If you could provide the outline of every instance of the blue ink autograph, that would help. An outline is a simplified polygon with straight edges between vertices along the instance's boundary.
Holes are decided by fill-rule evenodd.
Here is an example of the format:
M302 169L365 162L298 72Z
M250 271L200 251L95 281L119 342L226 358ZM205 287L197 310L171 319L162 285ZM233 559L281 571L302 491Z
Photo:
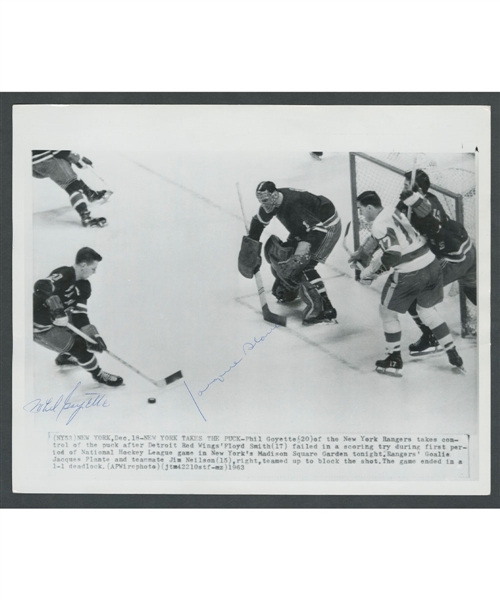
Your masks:
M223 383L227 374L238 366L244 359L247 355L247 353L251 351L255 348L257 344L262 343L279 325L274 325L267 333L259 338L254 337L253 342L245 342L242 347L244 356L238 360L233 361L233 364L221 374L210 382L208 384L203 390L198 391L198 396L202 396L208 389L211 385L217 382Z
M57 421L64 411L70 411L68 420L66 422L66 426L74 419L81 410L97 407L107 408L109 404L104 394L100 394L95 392L86 392L85 395L91 397L84 400L75 401L71 398L81 384L81 382L80 381L66 397L62 395L55 401L51 398L47 400L36 399L23 406L24 410L31 413L52 413L57 415L56 418Z

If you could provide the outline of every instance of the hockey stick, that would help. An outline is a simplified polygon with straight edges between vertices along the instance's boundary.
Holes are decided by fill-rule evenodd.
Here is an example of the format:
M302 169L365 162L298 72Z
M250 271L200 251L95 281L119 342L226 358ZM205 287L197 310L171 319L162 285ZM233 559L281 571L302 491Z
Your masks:
M96 177L104 183L106 187L109 187L106 181L98 174L93 166L94 165L90 165L89 164L88 169L90 169Z
M91 171L94 175L96 177L104 184L107 189L105 194L101 200L96 202L96 203L101 204L108 201L109 197L113 194L113 191L109 189L109 184L97 173L92 165L89 165L87 168L91 170Z
M118 361L157 387L162 388L182 378L183 376L180 370L160 380L156 381L144 374L109 350L106 348L106 352ZM91 344L96 344L95 340L90 337L70 323L65 326Z
M351 252L347 245L347 237L350 229L351 223L352 222L349 222L346 227L343 240L343 247L345 250L349 255L351 257L353 256L353 252Z
M353 257L355 253L350 250L347 245L347 237L350 229L351 223L352 222L349 222L346 227L345 231L342 245L345 250L351 258ZM356 269L358 271L362 271L363 269L362 265L360 265L357 261L353 263L352 264L352 268Z
M265 321L285 327L287 321L286 317L274 313L269 309L265 293L265 289L263 283L260 271L257 271L254 275L256 283L263 316ZM248 235L249 231L245 215L239 183L236 184L243 219L247 235Z
M410 182L410 190L412 190L416 180L416 173L417 169L418 155L415 155L414 158ZM410 222L411 222L412 209L409 205L407 212L407 217Z

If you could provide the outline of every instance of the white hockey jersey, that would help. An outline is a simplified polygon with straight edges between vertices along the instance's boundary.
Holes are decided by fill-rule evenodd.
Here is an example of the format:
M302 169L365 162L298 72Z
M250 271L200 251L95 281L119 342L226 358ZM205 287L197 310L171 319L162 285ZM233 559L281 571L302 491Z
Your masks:
M421 269L430 264L436 258L428 247L425 238L414 229L404 214L393 207L386 207L377 215L372 224L372 236L377 239L384 254L382 261L386 266L392 266L396 271L405 273Z

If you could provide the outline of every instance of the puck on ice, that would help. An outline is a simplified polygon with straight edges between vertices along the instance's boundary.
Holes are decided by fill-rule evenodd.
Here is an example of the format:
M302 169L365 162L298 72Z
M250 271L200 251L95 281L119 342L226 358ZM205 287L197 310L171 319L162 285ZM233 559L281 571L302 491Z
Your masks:
M156 398L152 397L151 397L149 398L148 399L148 403L154 403L156 402Z

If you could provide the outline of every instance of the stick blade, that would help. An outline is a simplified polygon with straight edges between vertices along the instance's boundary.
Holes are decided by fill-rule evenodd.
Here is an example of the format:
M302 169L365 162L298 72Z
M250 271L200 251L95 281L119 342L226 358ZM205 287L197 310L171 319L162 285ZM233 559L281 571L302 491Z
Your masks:
M267 304L262 307L262 311L263 315L265 321L276 324L281 326L286 327L287 319L285 316L282 316L272 312L269 308Z
M178 371L154 383L158 387L159 387L163 388L183 378L183 375L181 370Z

